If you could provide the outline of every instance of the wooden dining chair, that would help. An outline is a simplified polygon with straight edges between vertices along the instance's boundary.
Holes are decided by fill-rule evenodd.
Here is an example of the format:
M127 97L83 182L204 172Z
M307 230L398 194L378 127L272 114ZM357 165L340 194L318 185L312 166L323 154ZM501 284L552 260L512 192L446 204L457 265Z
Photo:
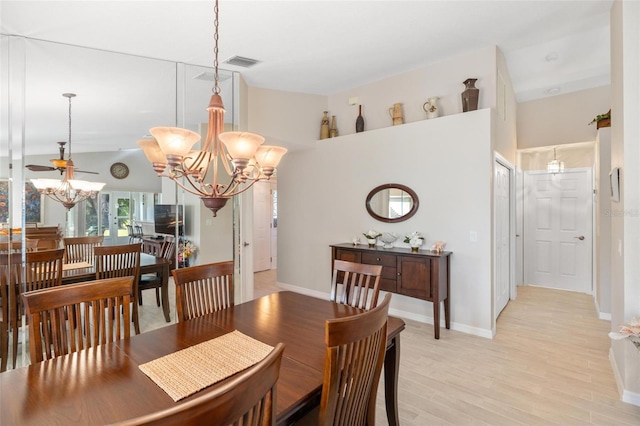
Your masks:
M72 284L40 291L24 293L22 296L28 318L29 330L29 350L32 363L38 362L84 349L130 337L130 307L133 277L122 277ZM122 317L117 313L123 312Z
M177 317L179 322L197 317L226 308L234 306L234 262L230 261L221 262L172 270L175 285Z
M157 306L161 307L160 298L160 289L162 285L162 279L157 273L155 274L145 274L141 276L138 285L138 299L139 305L142 305L142 290L155 289ZM170 262L174 255L176 246L174 237L166 236L164 238L159 257L160 257Z
M133 305L131 315L136 334L140 334L137 296L138 298L138 284L140 273L140 259L141 243L131 244L111 246L98 246L94 247L96 278L98 280L108 278L129 277L133 277L134 282L132 288L131 300Z
M93 265L94 259L94 248L103 244L104 236L85 236L83 237L76 237L64 238L63 241L65 253L64 263L72 263L87 262Z
M26 265L22 282L21 292L40 290L61 285L62 280L64 249L59 249L35 251L26 253Z
M0 242L0 254L6 254L20 252L22 248L22 244L21 241L4 241Z
M377 389L384 360L386 347L388 309L392 294L387 294L380 305L365 312L348 317L326 320L325 342L327 347L326 353L324 378L319 413L319 426L339 425L362 426L375 424L375 413Z
M2 327L7 329L7 346L11 336L12 358L13 368L16 368L19 329L22 324L22 314L24 310L20 294L26 292L45 289L60 286L62 281L62 261L65 249L56 249L30 252L26 252L26 262L23 266L22 253L14 253L10 255L0 255L0 273L3 282L2 286L7 294L2 296L2 307L3 322ZM1 362L6 367L5 358Z
M13 337L13 351L14 369L17 352L18 329L17 322L17 311L18 305L16 301L20 279L22 263L22 257L21 253L14 253L10 254L0 254L0 372L6 371L8 363L9 345L10 337Z
M204 392L187 401L176 404L167 409L118 423L119 426L150 425L217 425L270 426L276 424L276 383L279 377L282 355L284 348L284 343L279 343L262 361L232 377L218 388L210 392Z
M345 304L363 309L370 309L376 306L379 295L380 287L380 279L382 271L382 266L378 265L355 263L342 260L334 260L330 298L334 302Z

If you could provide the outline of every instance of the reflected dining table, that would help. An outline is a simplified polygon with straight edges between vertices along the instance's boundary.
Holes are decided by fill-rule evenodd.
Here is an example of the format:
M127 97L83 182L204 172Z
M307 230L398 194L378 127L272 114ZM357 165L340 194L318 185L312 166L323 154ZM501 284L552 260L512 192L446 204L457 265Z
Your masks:
M360 309L293 292L286 291L272 294L207 315L133 336L129 339L103 345L0 374L0 425L53 424L111 424L161 410L190 400L194 395L176 403L137 367L142 364L236 330L272 346L282 341L285 346L276 393L277 424L282 425L291 424L319 404L323 380L326 347L324 340L326 319L355 315ZM401 318L389 317L384 372L384 388L388 421L390 425L398 425L397 394L397 383L400 352L400 335L405 325ZM195 393L208 392L225 383L226 379Z
M168 286L170 271L170 264L169 260L151 255L146 253L140 253L140 275L156 273L161 279L161 286L160 290L161 296L161 304L166 322L170 322L169 290ZM62 284L68 284L94 280L96 279L96 274L95 267L91 267L67 269L63 271Z

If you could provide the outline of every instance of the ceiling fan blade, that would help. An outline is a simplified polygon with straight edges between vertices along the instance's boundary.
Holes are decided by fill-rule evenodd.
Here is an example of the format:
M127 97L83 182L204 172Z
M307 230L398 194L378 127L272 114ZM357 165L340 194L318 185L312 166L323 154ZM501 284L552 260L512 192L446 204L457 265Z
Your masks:
M42 171L52 171L57 169L55 167L38 165L26 165L25 167L32 171L37 171L35 172Z
M99 173L100 172L88 171L74 169L74 172L77 173L82 173L93 174L98 175Z

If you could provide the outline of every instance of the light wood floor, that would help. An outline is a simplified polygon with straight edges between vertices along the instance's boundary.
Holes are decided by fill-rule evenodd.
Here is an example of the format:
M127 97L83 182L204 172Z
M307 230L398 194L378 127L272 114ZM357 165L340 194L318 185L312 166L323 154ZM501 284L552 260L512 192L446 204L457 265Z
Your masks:
M497 336L491 340L441 328L440 340L433 339L433 325L406 320L406 327L401 336L401 359L399 385L400 424L404 426L450 425L640 425L640 407L620 402L608 356L610 342L607 336L610 322L597 319L592 296L583 294L533 287L518 287L518 299L510 302L497 321ZM141 328L143 332L166 325L161 309L156 307L154 291L145 291L140 312ZM276 270L256 273L254 295L258 297L276 291ZM387 425L382 382L378 396L377 425ZM171 318L175 321L174 285L170 282Z

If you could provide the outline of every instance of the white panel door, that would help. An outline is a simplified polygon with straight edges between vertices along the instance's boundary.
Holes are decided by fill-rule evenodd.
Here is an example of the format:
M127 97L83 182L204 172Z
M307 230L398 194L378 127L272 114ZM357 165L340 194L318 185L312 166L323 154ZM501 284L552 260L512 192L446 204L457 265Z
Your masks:
M525 219L524 252L525 284L589 293L591 289L592 261L592 205L591 170L578 169L556 174L533 172L525 172Z
M253 240L254 272L262 271L271 269L271 240L270 242L271 231L270 227L271 221L271 205L270 182L259 182L253 185L253 221L254 225L253 230Z
M510 196L511 192L510 185L510 171L496 160L494 174L494 230L495 236L494 240L495 248L495 318L506 306L510 297L510 277L511 273L510 262L510 252L511 248L510 243Z

